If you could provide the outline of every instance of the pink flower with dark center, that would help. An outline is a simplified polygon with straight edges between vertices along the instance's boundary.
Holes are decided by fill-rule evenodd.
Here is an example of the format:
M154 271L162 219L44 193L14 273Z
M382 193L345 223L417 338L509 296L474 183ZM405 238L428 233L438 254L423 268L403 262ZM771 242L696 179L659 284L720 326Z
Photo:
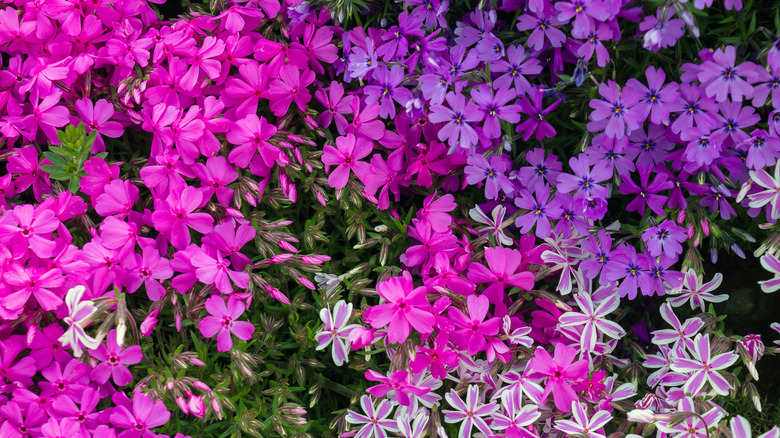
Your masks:
M315 75L313 71L306 69L302 71L297 68L293 65L283 65L279 71L279 79L274 79L269 85L267 93L268 98L271 102L270 107L276 117L280 117L285 115L288 111L290 105L294 102L300 111L306 111L306 105L311 99L311 95L307 87L314 81Z
M143 283L149 300L157 301L163 298L166 293L165 288L160 284L160 280L168 279L172 277L173 273L168 259L161 257L156 247L152 245L142 245L142 254L133 254L123 263L127 271L127 275L125 279L127 291L131 293L137 291Z
M125 386L132 381L132 375L126 365L133 365L139 363L143 358L140 345L136 345L124 348L116 344L116 330L111 330L106 339L106 345L102 344L96 349L89 352L93 357L101 362L91 371L91 378L102 384L106 383L111 377L115 384L121 387Z
M397 343L405 341L409 335L412 327L423 334L432 332L435 318L431 311L430 304L425 295L427 288L423 287L414 288L411 275L405 271L403 276L391 278L378 283L376 287L377 293L389 302L368 308L363 315L365 321L375 328L380 328L389 325L387 331L387 338L390 343Z
M238 300L234 295L229 296L226 306L224 298L217 296L212 296L206 301L205 306L210 315L202 319L199 324L201 332L205 337L212 337L217 334L217 351L224 352L230 350L233 345L231 334L242 340L248 341L251 337L255 329L252 323L244 321L238 321L238 319L244 312L246 307L243 301Z
M104 99L100 99L94 103L87 97L77 100L74 104L75 108L78 114L78 118L84 123L87 133L98 131L90 153L104 152L106 150L103 135L112 138L119 138L124 133L124 129L120 122L110 120L114 114L114 106Z
M41 170L41 165L48 164L52 164L46 159L39 163L38 160L38 152L35 146L28 146L20 149L16 149L16 155L11 155L8 159L8 163L6 169L9 173L17 175L15 179L16 191L21 193L32 185L35 198L38 202L43 201L42 196L51 193L51 183L47 173Z
M28 204L23 204L15 207L7 216L12 220L0 225L0 230L4 233L0 237L0 241L9 245L15 243L24 247L29 247L35 254L42 258L52 257L56 244L52 239L52 232L59 228L60 222L53 211Z
M370 381L380 382L380 384L366 389L367 393L377 398L384 397L388 392L393 391L393 397L401 406L410 406L412 400L409 395L420 396L429 393L430 389L412 384L411 377L408 371L404 370L394 372L388 376L381 374L373 370L368 370L365 374L365 378Z
M126 430L120 435L123 438L147 438L152 436L156 436L151 429L167 423L170 418L170 412L168 412L163 401L159 400L155 402L151 397L138 390L133 396L132 406L128 406L120 405L116 406L110 416L111 423L115 426Z
M227 140L237 146L232 149L228 156L230 162L241 168L246 168L249 164L255 154L258 153L267 166L272 167L274 163L280 156L280 150L268 141L277 131L276 126L271 124L264 118L251 114L235 123L235 128L227 133Z
M571 383L587 376L588 370L588 361L584 359L574 362L577 351L559 342L555 347L554 357L541 347L537 348L535 355L529 363L529 367L538 374L547 376L544 393L542 395L542 403L546 403L547 398L552 391L555 405L561 412L570 412L573 402L578 400L577 394L572 390Z
M187 186L181 193L171 196L161 203L160 208L152 213L152 220L157 230L168 234L171 244L178 249L184 249L190 242L189 226L202 234L212 231L213 217L207 213L193 213L201 205L202 193L193 187Z
M354 134L347 134L336 138L336 147L328 145L324 147L321 159L323 163L329 166L335 165L337 167L331 171L328 180L328 184L336 190L344 188L347 184L351 170L360 178L369 172L370 164L359 160L370 154L373 149L373 142L361 136L356 137Z
M231 269L229 261L224 258L222 252L204 245L203 251L195 251L190 260L193 266L196 268L195 273L199 281L205 284L214 284L221 293L226 294L233 292L233 287L230 280L240 289L245 289L248 285L250 279L249 274L242 272L238 272Z

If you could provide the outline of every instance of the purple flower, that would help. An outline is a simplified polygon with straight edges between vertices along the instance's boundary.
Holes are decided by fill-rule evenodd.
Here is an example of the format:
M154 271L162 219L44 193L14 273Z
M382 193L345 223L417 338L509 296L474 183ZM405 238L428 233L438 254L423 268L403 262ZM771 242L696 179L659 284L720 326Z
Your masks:
M489 86L481 85L471 92L471 97L484 114L483 132L485 136L490 139L500 138L501 134L500 119L515 125L520 120L520 114L521 106L508 103L516 97L516 90L510 90L507 85L497 90L495 96Z
M527 41L527 45L537 51L541 51L544 47L546 38L552 47L561 47L566 39L566 35L560 30L555 27L553 27L564 23L554 17L547 16L543 14L542 17L531 15L522 15L518 17L517 29L520 31L533 30Z
M680 351L670 365L672 370L679 373L692 373L686 380L683 390L690 394L696 394L709 382L713 390L720 395L727 395L732 386L718 371L727 368L732 365L738 360L739 356L730 351L711 357L709 335L703 335L699 333L693 340L694 348L690 351L692 358L678 356Z
M750 169L755 170L774 165L780 153L780 139L774 136L770 136L764 129L755 129L745 140L742 146L747 146L747 154L745 164Z
M470 102L467 103L464 96L450 91L446 96L446 100L449 105L449 108L442 105L435 105L431 107L431 112L429 116L429 120L434 123L447 122L439 131L438 136L439 140L443 141L447 140L452 150L456 148L463 148L469 150L478 142L479 136L470 124L483 120L483 114L475 104Z
M468 165L464 169L467 183L473 185L485 179L485 196L489 199L497 199L499 194L499 190L503 190L505 194L510 195L514 190L512 183L507 177L505 173L509 166L506 160L500 156L492 156L489 161L483 155L477 154L472 154L467 161Z
M491 64L491 72L504 74L495 79L492 86L496 89L513 84L518 94L522 95L527 92L532 87L524 75L536 75L542 72L542 68L537 59L526 56L525 51L522 45L512 46L507 47L507 60L499 60Z
M595 278L600 272L599 281L600 285L607 285L607 266L618 256L623 253L618 249L612 251L612 241L610 236L604 229L600 229L598 233L598 241L595 236L588 234L587 238L582 241L581 245L583 250L592 255L594 257L584 260L580 265L582 271L586 278L591 279Z
M705 197L701 199L700 204L703 207L708 207L711 213L719 211L722 219L727 220L736 215L735 211L728 201L728 197L734 197L731 190L729 190L725 185L721 184L717 186L711 185L710 187L710 191Z
M381 45L377 48L377 54L382 57L386 63L396 58L400 58L405 57L408 53L409 44L407 37L422 37L426 34L422 28L422 20L414 15L409 15L408 11L402 11L398 18L398 25L390 27L386 33L382 35L381 39L386 42Z
M636 165L645 164L656 165L665 161L664 158L667 152L675 145L666 138L666 127L651 123L646 133L643 128L635 131L629 136L630 145L637 149L636 156ZM627 156L632 158L633 154Z
M681 133L681 139L688 143L684 151L684 156L687 161L686 170L697 170L702 167L709 165L721 155L722 145L713 141L706 132L698 128L688 128ZM693 166L695 162L696 167Z
M669 197L657 194L673 187L672 182L668 181L665 175L657 173L651 184L650 179L652 171L650 164L640 165L638 170L640 178L640 183L638 186L631 178L623 177L624 182L621 184L619 189L621 194L637 194L636 198L631 201L626 208L627 211L636 211L643 216L647 205L655 214L664 215L665 202Z
M600 23L597 27L583 34L578 34L573 31L572 34L577 38L584 39L584 41L577 50L577 56L586 61L590 61L595 51L597 58L597 65L604 68L609 61L609 52L602 42L613 39L613 30L607 23Z
M629 79L626 85L627 88L631 88L639 95L640 100L634 109L645 117L649 116L650 121L654 124L659 125L667 122L669 118L669 104L676 102L679 97L679 87L677 83L669 83L664 86L664 82L666 77L664 71L660 68L657 70L651 66L645 72L648 86L646 86L634 78Z
M560 99L549 106L543 109L542 101L544 95L542 91L536 88L528 88L527 93L530 100L524 95L520 95L519 102L521 108L521 112L530 116L528 120L523 121L516 129L516 132L523 133L523 140L527 141L534 133L537 140L541 140L555 136L556 132L554 128L544 118L561 103Z
M403 106L413 97L411 91L401 85L405 76L405 70L402 66L395 65L389 71L383 63L374 71L373 76L374 82L370 85L365 86L364 90L366 98L366 104L370 104L379 100L381 103L379 115L384 118L394 118L396 113L394 101Z
M679 134L695 126L708 133L718 125L713 115L718 109L718 105L713 99L701 96L701 90L697 84L682 84L680 88L681 93L680 98L676 103L670 104L669 111L680 112L672 123L672 131Z
M541 239L545 238L550 234L551 230L550 220L560 217L561 210L559 201L554 197L550 200L550 187L545 184L537 185L533 196L527 190L523 190L520 197L515 198L515 204L520 208L528 210L528 213L521 216L516 219L515 223L520 229L521 233L526 234L536 225L535 235Z
M666 270L671 266L677 262L677 257L669 257L663 254L659 259L642 255L641 257L644 262L643 267L647 272L646 276L640 278L639 284L643 294L649 296L655 294L660 296L664 295L666 290L673 289L681 285L683 277L682 272Z
M606 22L610 17L610 9L606 3L599 0L572 0L571 2L565 1L556 2L555 9L559 11L557 19L563 22L568 22L574 17L574 23L572 31L573 34L586 34L595 29L595 22Z
M663 254L670 257L674 257L682 253L682 243L688 238L685 229L677 225L671 220L666 220L659 225L645 230L642 234L642 238L645 242L651 255L655 257L659 256Z
M619 256L615 257L614 263L606 267L606 277L608 281L622 280L618 289L618 292L621 297L627 297L633 300L636 296L640 282L644 282L648 273L640 262L638 256L634 247L626 244L619 248L621 252Z
M742 107L741 102L729 102L727 101L720 104L720 111L722 115L716 113L717 126L715 131L711 133L711 138L719 144L724 144L725 140L729 139L734 143L739 144L748 140L749 136L741 129L751 127L760 121L760 116L754 113L754 107L748 106Z
M755 70L759 76L760 83L755 86L753 90L753 106L758 107L764 106L770 93L771 93L771 100L773 108L780 108L780 64L770 63L770 73L760 68Z
M728 46L723 50L719 49L712 55L712 59L704 61L701 65L701 70L698 74L698 78L705 88L707 97L713 97L719 102L724 102L730 96L733 102L741 102L744 98L750 98L753 94L753 88L750 84L758 81L758 75L754 70L759 67L749 61L739 65L735 65L736 50L734 46Z
M592 132L604 129L609 137L620 138L626 135L626 130L631 131L639 128L644 120L641 113L632 109L639 101L639 96L634 89L627 87L621 91L616 83L610 80L606 83L600 83L598 90L603 100L591 100L590 105L594 110L589 117L594 121L588 124L588 129Z
M607 163L601 161L594 163L592 169L588 157L583 155L579 157L571 157L569 164L574 174L560 173L558 176L558 190L562 192L568 193L576 189L575 198L592 197L606 198L608 193L606 188L598 184L609 179L612 175L611 169Z
M557 176L562 169L562 165L558 160L556 155L548 154L545 158L545 151L541 148L536 148L526 154L526 161L532 166L525 166L520 168L519 173L519 177L525 186L529 191L533 191L537 186L547 184L557 184Z

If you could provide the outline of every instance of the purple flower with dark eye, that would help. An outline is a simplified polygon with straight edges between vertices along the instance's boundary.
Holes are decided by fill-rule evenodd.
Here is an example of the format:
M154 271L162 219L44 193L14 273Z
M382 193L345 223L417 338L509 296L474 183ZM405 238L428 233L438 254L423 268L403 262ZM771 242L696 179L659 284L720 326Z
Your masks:
M403 106L412 98L412 94L410 90L401 85L405 76L405 70L402 66L395 65L390 70L383 64L377 68L373 74L374 82L370 85L364 86L364 91L366 98L365 103L369 104L379 101L381 103L379 115L383 118L394 118L396 113L394 101Z
M628 140L625 136L621 140L608 138L603 132L594 138L592 147L588 148L586 153L592 162L596 162L599 160L603 160L608 163L615 173L622 174L632 172L636 169L633 160L624 155Z
M682 253L682 247L681 243L688 239L685 228L680 227L671 220L666 220L659 225L645 230L642 234L642 240L646 243L651 256L657 257L663 254L670 257L675 257Z
M733 102L741 102L743 97L748 98L753 97L753 88L750 84L758 80L757 66L749 61L735 66L736 50L734 46L727 46L725 50L717 49L710 60L704 61L701 65L701 70L698 74L698 78L705 88L707 97L713 97L719 102L723 102L730 96Z
M694 126L698 127L703 131L709 132L716 127L716 121L713 115L718 109L718 105L713 99L701 96L701 90L699 86L695 84L683 84L680 88L681 94L679 100L669 106L670 111L680 112L672 123L672 131L678 134L689 129Z
M407 37L413 36L416 37L422 37L426 34L422 28L422 20L415 16L409 15L408 11L402 11L398 18L398 25L390 27L387 32L382 35L381 39L386 42L381 45L377 48L377 54L386 62L408 55L409 44Z
M768 64L773 65L780 66L780 39L777 39L772 45L769 49L767 56Z
M637 294L637 289L640 283L645 281L644 278L648 274L637 256L636 249L632 246L625 244L618 248L622 251L620 255L614 258L614 262L607 266L606 278L610 281L614 281L622 279L618 288L618 292L621 297L627 297L633 300Z
M361 79L368 73L373 70L379 65L376 52L374 49L374 44L372 38L366 38L366 49L359 46L352 46L352 53L348 56L349 64L349 71L352 76L353 77Z
M602 41L606 41L614 39L614 33L612 28L606 23L600 23L595 29L591 29L587 33L579 34L572 31L574 37L584 40L577 51L577 56L586 61L590 61L595 51L597 58L597 65L604 68L610 60L609 53Z
M550 220L560 217L561 210L560 203L556 198L550 199L550 187L545 184L538 185L533 196L529 191L524 190L520 193L520 197L515 198L515 205L521 208L528 210L528 213L517 218L515 222L516 226L520 227L521 233L526 234L536 225L535 235L541 239L545 238L550 234L551 230Z
M727 138L736 144L743 143L749 139L749 135L745 133L742 129L750 127L754 125L760 121L760 116L754 113L754 107L748 106L742 107L741 102L727 102L720 103L720 111L722 115L715 114L717 124L716 130L712 132L710 136L712 140L719 144L724 144Z
M595 22L606 22L610 17L610 13L609 8L606 3L599 0L574 0L570 1L560 1L555 3L555 9L559 11L557 19L563 22L568 22L574 17L574 23L572 31L573 34L585 34L589 33L595 29Z
M542 91L536 88L529 88L527 92L530 102L526 96L521 94L519 98L519 103L521 108L521 112L530 116L528 120L523 121L516 129L516 132L523 134L523 140L527 141L533 134L537 140L541 140L555 136L556 132L552 125L545 120L545 117L561 103L560 99L555 102L546 108L543 108L542 102L544 95Z
M753 87L753 99L752 104L756 107L762 107L766 102L771 92L771 100L773 108L780 108L780 64L776 64L770 63L770 71L768 72L762 69L756 69L759 76L758 82L761 82Z
M447 140L452 150L455 148L461 148L469 150L478 142L479 136L470 124L483 120L483 114L474 103L468 102L462 94L457 94L453 92L449 92L446 96L446 100L449 105L449 108L442 105L435 105L431 107L431 112L429 116L429 120L434 123L447 122L439 131L438 136L439 140L443 141Z
M627 156L629 159L635 157L636 166L645 163L654 165L664 162L664 158L667 152L675 146L666 137L666 128L655 124L651 124L646 132L642 129L635 131L629 136L630 144L635 150L635 152L630 152Z
M631 110L639 101L639 95L631 88L626 87L621 91L618 85L610 79L608 82L599 84L598 90L603 100L592 99L588 105L595 110L590 115L592 122L588 124L588 130L594 132L604 129L608 137L620 138L626 135L626 130L631 131L639 128L644 121L641 113Z
M560 192L556 192L556 197L561 203L561 212L560 219L555 225L554 232L566 238L570 237L572 230L576 230L581 235L586 235L590 232L591 226L587 219L584 215L581 208L578 208L576 199L568 194Z
M456 77L462 74L473 70L480 62L475 51L473 50L469 51L465 46L456 46L451 48L447 54L449 56L449 60L444 60L442 63L445 71L447 71L452 77Z
M681 139L688 143L684 152L684 158L691 164L695 163L699 167L693 167L694 170L701 167L709 165L721 155L722 145L715 142L704 132L698 128L689 128L681 133Z
M720 217L726 221L737 214L728 201L729 197L733 198L734 194L725 185L721 184L717 186L710 186L710 191L706 196L701 199L700 204L703 207L708 207L711 213L720 211Z
M493 81L493 87L497 89L502 88L507 85L513 84L518 94L522 95L527 92L532 87L524 75L536 75L542 72L542 68L538 60L527 56L522 45L513 46L508 47L506 51L506 55L507 60L498 60L490 66L491 72L498 73L505 73Z
M592 197L605 198L608 194L606 187L597 184L609 179L612 175L611 169L608 163L599 161L593 164L591 169L589 159L584 155L578 157L571 157L569 164L574 174L560 173L558 176L558 191L568 193L576 189L575 198Z
M640 100L634 109L645 117L649 116L649 120L656 125L667 123L669 116L669 104L676 102L679 98L679 87L677 83L671 83L664 85L666 76L662 69L656 69L651 66L644 72L647 79L647 86L633 78L628 80L626 87L631 88L639 95Z
M440 104L443 102L449 87L452 82L452 78L450 73L443 70L424 74L419 77L419 81L420 89L425 99L429 100L431 106Z
M764 129L757 129L751 132L751 133L741 145L747 148L747 152L745 164L750 169L755 170L770 166L774 164L780 154L780 139L774 136L770 136Z
M645 207L649 207L656 214L663 215L665 203L668 197L657 193L673 188L672 182L668 181L665 175L657 173L651 184L649 180L652 172L652 168L649 164L639 165L640 184L638 185L626 175L621 175L623 182L619 189L621 194L636 194L637 196L630 202L626 208L627 212L636 211L641 215L644 215Z
M593 256L593 257L583 261L580 266L584 275L589 279L594 279L600 272L599 283L604 286L609 283L606 277L607 267L616 257L623 253L620 249L612 250L612 241L610 236L604 229L600 229L598 233L598 241L595 236L588 234L587 238L582 241L582 249Z
M454 33L458 36L455 39L456 45L469 47L479 43L488 36L495 26L495 13L491 19L490 12L478 10L468 14L468 23L460 21Z
M544 47L546 38L552 47L561 47L566 40L566 36L560 29L553 27L564 23L554 17L550 17L543 14L541 18L534 15L521 15L518 19L517 29L520 31L533 30L527 41L527 45L537 51L541 51Z
M467 183L473 185L485 180L485 196L490 199L497 199L499 194L499 190L503 190L505 194L510 195L514 190L512 183L505 174L509 166L506 160L500 156L492 156L489 161L483 155L477 154L471 154L468 159L468 164L464 170Z
M681 272L668 270L668 268L677 262L677 257L671 257L663 255L658 259L644 255L640 255L640 261L646 271L646 276L640 277L639 284L643 295L650 296L655 293L659 296L665 295L665 291L671 289L678 287L682 283L683 275Z
M509 89L507 85L496 91L495 96L489 86L485 85L480 85L471 92L471 97L484 114L483 133L489 139L499 138L501 135L500 119L515 125L520 119L520 114L521 106L508 103L516 97L516 93L514 89Z
M519 174L520 179L528 190L533 191L539 185L545 184L545 182L553 185L557 183L557 176L562 169L562 164L558 161L557 156L550 154L545 157L545 151L541 148L536 148L526 154L526 160L531 166L520 167Z

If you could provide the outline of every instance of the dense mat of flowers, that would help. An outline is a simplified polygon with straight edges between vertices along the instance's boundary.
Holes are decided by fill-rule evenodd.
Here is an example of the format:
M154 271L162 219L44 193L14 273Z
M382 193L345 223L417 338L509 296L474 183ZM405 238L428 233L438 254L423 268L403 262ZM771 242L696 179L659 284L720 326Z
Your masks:
M763 292L780 290L780 162L780 40L758 36L758 53L726 40L700 50L681 65L641 64L638 78L620 73L620 46L660 56L702 36L696 17L710 7L740 12L742 1L668 1L659 7L619 0L507 0L471 6L433 0L386 3L381 20L359 23L378 11L361 3L258 0L213 3L177 18L162 19L163 2L46 0L5 3L0 12L0 437L315 436L421 438L425 436L540 438L565 436L752 437L746 413L727 410L741 397L744 409L761 410L756 363L768 351L758 334L727 332L712 304L727 300L720 273L703 271L703 260L758 245L754 254L774 278L759 282ZM631 315L658 314L659 327ZM780 427L754 431L779 438Z

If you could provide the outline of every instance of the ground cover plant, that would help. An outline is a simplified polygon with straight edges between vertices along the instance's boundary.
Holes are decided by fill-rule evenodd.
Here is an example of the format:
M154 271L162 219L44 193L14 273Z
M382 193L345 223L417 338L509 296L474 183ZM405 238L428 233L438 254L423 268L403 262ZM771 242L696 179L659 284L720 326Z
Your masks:
M168 3L161 0L16 0L0 7L0 437L357 437L658 438L780 437L777 300L780 278L780 4L755 1L504 0L468 1L257 0ZM752 326L727 315L740 306L755 306ZM728 286L734 281L760 293L748 295Z

